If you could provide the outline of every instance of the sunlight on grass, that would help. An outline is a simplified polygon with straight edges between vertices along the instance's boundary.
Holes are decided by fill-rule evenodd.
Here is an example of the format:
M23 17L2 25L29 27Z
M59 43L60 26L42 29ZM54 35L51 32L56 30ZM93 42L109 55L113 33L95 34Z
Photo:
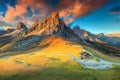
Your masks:
M71 42L66 41L59 37L54 37L56 36L48 38L45 40L43 40L39 46L49 44L47 47L41 50L35 50L37 49L32 50L32 52L25 53L23 54L13 55L6 59L0 59L0 80L18 80L16 79L25 80L85 80L92 80L95 78L97 78L99 80L109 80L120 79L119 74L120 67L118 66L112 69L101 70L85 69L78 63L70 58L70 54L78 58L79 58L79 53L85 50L79 45L70 43ZM108 73L109 71L109 75Z
M36 66L40 68L43 67L58 66L64 66L68 67L77 65L78 66L80 67L80 65L76 62L72 60L69 56L71 54L77 57L78 57L78 53L82 51L82 48L78 45L71 45L71 43L66 41L59 37L54 36L49 38L48 38L44 40L43 40L39 46L40 46L44 45L49 44L49 46L42 50L40 50L24 54L20 54L13 56L6 60L0 60L0 66L1 70L0 74L2 72L13 72L13 73L23 69L26 69L28 67ZM54 38L54 42L53 40Z

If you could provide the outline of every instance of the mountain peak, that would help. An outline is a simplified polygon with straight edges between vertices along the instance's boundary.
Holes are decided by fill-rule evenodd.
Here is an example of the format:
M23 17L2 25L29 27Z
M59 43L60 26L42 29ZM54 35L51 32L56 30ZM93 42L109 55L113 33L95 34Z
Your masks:
M35 22L29 30L30 34L34 35L32 34L43 35L56 35L67 38L74 39L78 38L78 37L74 32L74 31L67 27L63 20L60 20L59 17L59 13L57 12L52 12L50 16L49 17L44 19L43 21L39 21L39 20Z
M43 21L38 21L40 20L35 21L31 28L30 29L30 33L31 31L34 35L36 33L41 35L52 34L54 33L52 32L57 32L58 30L58 25L59 25L61 21L59 19L59 13L54 11L54 13L53 11L49 17L44 19Z
M51 13L51 17L54 18L59 18L59 13L54 11L54 12Z
M27 28L25 24L21 22L18 22L17 27L16 29L19 30L24 29L22 30L27 30Z
M73 29L77 29L80 30L80 27L79 26L75 26L74 28L73 26Z

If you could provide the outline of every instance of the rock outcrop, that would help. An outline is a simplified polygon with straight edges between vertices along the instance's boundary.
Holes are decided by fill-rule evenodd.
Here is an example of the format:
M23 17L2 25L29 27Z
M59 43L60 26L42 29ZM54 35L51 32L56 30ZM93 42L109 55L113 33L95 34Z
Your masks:
M23 24L25 23L19 22L18 23L16 30L15 29L16 35L17 37L21 37L27 34L27 29L26 25Z
M37 46L37 44L41 42L41 40L47 37L55 35L56 36L69 39L72 40L80 41L81 40L79 36L78 35L74 33L74 31L65 25L64 21L59 19L59 14L58 12L54 12L47 18L46 18L42 21L37 20L32 26L31 28L27 29L27 28L22 22L18 22L17 28L12 32L6 35L5 36L4 40L2 40L2 41L6 40L10 42L4 43L4 45L7 45L8 48L7 47L7 51L8 49L14 51L15 50L22 50L29 49L29 48ZM16 40L13 42L12 43L13 44L10 44L12 40ZM9 45L8 47L7 43L8 45L9 43Z
M75 34L73 30L72 30L68 27L65 25L64 21L60 20L59 17L59 13L57 12L53 12L49 17L45 19L41 22L42 21L37 20L28 31L30 34L34 34L45 35L56 35L66 38L77 40L79 37Z
M20 29L27 30L26 24L25 26L24 23L20 22L18 22L16 30L22 30Z

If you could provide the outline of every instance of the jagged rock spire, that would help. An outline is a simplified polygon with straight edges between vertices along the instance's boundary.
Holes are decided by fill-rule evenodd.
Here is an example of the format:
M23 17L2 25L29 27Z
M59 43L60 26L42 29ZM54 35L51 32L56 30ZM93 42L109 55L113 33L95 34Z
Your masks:
M52 18L59 18L59 13L57 12L52 12L51 15Z
M57 12L52 12L50 16L47 18L46 18L42 21L37 20L32 26L29 30L30 34L35 34L39 35L37 34L42 35L56 35L67 38L74 39L78 38L78 37L74 32L74 31L67 27L63 20L59 20L59 13Z

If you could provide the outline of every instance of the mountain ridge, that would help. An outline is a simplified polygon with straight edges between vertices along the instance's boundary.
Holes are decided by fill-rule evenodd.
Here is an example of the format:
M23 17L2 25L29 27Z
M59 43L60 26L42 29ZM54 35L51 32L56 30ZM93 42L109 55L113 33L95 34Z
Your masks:
M83 29L80 29L79 26L76 26L72 29L81 39L86 41L87 40L94 42L102 42L100 43L104 42L100 40L97 35L93 34L92 33L87 31Z
M38 44L39 42L40 44L41 40L46 38L47 37L54 35L64 38L76 41L80 41L79 42L81 41L80 37L76 34L75 34L73 30L66 26L66 25L63 20L60 20L59 18L59 14L58 12L54 12L47 18L46 18L42 21L37 20L35 23L33 23L32 27L29 28L25 27L27 26L23 24L25 23L19 22L18 23L18 24L15 30L12 32L8 34L6 34L1 37L4 40L0 40L0 44L2 44L0 50L2 52L10 50L12 51L23 50L28 49L32 47L36 47Z
M101 44L102 45L108 49L111 47L109 47L110 45L109 41L104 40L100 37L104 35L105 34L102 34L96 35L89 32L85 30L81 29L77 26L72 29L68 27L67 26L64 22L64 21L59 18L59 13L57 12L53 12L49 17L44 19L43 21L38 21L40 20L35 21L31 27L29 28L25 27L27 26L23 24L25 23L19 22L18 23L18 24L15 30L10 33L6 34L2 36L1 35L0 44L0 50L1 52L12 51L18 51L27 50L31 48L38 47L39 45L42 41L43 40L49 37L53 36L57 36L62 38L65 39L71 40L77 42L82 45L86 45L90 47L92 46L90 45L94 46L92 47L98 46L98 48L101 48ZM117 50L116 48L114 51ZM93 44L91 44L92 42ZM54 42L54 39L53 40ZM118 54L118 51L117 52Z

